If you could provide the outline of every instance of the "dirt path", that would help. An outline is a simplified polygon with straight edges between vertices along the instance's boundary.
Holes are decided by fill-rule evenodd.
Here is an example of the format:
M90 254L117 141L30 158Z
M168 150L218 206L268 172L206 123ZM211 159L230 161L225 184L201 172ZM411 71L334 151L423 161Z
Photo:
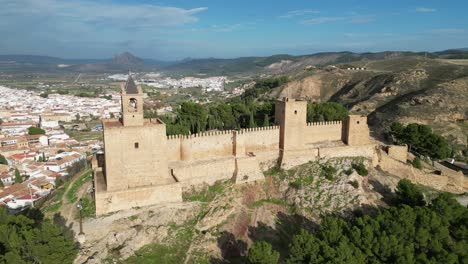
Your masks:
M62 205L60 210L60 214L64 217L67 222L67 224L73 221L74 221L74 213L75 215L77 211L76 204L78 202L72 203L68 202L67 194L75 183L78 180L85 174L90 172L91 170L90 169L86 169L81 173L78 174L73 177L67 189L66 189L62 198ZM86 183L76 191L76 196L81 198L86 191L90 184Z

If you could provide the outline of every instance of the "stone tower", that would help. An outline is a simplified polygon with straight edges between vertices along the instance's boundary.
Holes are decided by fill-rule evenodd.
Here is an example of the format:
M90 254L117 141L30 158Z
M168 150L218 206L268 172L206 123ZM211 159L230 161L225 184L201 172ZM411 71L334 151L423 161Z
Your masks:
M304 148L305 143L304 138L305 129L307 125L306 121L307 115L307 101L298 101L285 97L283 99L276 102L275 109L275 116L276 122L280 127L280 134L279 145L280 151L298 150L299 149Z
M124 126L142 126L144 122L143 109L143 93L140 87L136 85L133 79L130 74L125 85L122 89L121 93L122 113L122 121Z
M349 115L347 119L343 123L343 129L342 138L343 142L350 146L354 146L365 145L370 144L369 128L367 122L367 116L353 115Z
M122 116L120 120L114 119L105 120L103 123L104 127L105 162L105 169L107 188L108 191L124 190L130 188L168 184L175 181L168 173L167 148L166 126L160 119L143 119L143 95L141 87L136 86L130 74L121 94L122 100Z

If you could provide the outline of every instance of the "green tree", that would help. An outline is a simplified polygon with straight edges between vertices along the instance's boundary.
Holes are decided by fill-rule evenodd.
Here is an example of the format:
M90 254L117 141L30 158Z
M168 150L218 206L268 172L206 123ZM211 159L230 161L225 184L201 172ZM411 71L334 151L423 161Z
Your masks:
M403 179L398 182L398 184L396 190L396 192L398 199L401 204L405 204L411 206L423 206L426 204L424 198L424 196L421 191L419 187L411 182L411 181L407 179Z
M255 242L249 250L248 253L248 257L249 263L254 264L274 264L278 263L279 257L280 255L278 251L273 250L271 244L268 243L264 241L259 241L261 242Z
M0 208L0 233L5 234L0 237L0 263L72 263L76 256L78 251L71 236L65 233L63 229L51 223L50 220L44 220L43 215L39 212L33 212L29 210L17 215L8 215L5 209Z
M3 181L0 180L0 188L1 188L5 187Z
M431 157L437 159L442 159L446 158L450 156L452 151L449 144L447 140L441 136L432 132L432 130L429 126L413 123L407 125L406 127L399 123L393 123L390 127L389 133L392 137L396 139L398 143L408 144L410 148L418 152L423 155Z
M255 128L256 126L255 119L254 121L253 113L250 113L249 119L249 123L248 127L251 128Z
M29 127L28 130L28 134L31 135L43 135L45 134L45 130L42 129L37 127Z
M345 119L349 114L346 108L342 105L337 103L331 102L326 102L324 103L309 103L307 106L307 122L311 122L334 121L341 121Z
M14 179L16 183L20 183L23 182L23 179L18 169L16 167L15 170L15 179Z
M269 118L267 114L264 114L264 118L263 125L261 126L266 127L268 127L270 125L269 120Z
M371 216L367 215L358 216L354 219L345 221L337 217L329 216L324 218L319 228L314 233L303 230L298 234L294 236L289 246L287 263L465 263L468 256L466 240L468 236L468 208L462 206L448 194L441 194L438 198L434 199L430 207L420 206L412 207L405 205L378 210L376 214Z
M8 165L8 162L6 158L1 154L0 155L0 164L4 165Z

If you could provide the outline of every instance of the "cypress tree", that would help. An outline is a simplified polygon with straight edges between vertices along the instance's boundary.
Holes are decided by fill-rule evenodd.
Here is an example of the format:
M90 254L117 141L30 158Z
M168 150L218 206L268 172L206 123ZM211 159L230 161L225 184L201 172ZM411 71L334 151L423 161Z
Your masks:
M247 127L251 128L255 128L256 126L255 119L254 121L253 113L250 113L249 122L249 126Z
M263 127L268 127L270 125L269 122L269 118L267 114L264 115Z
M18 169L16 167L15 172L15 182L17 183L21 183L23 180Z

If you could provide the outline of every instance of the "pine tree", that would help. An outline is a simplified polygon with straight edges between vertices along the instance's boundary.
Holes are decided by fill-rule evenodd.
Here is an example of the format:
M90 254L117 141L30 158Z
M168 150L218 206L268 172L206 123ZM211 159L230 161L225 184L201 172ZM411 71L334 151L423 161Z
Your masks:
M280 256L279 252L276 251L272 249L272 246L268 243L264 241L259 241L261 242L255 242L249 250L248 259L250 264L274 264L278 263L279 256Z

